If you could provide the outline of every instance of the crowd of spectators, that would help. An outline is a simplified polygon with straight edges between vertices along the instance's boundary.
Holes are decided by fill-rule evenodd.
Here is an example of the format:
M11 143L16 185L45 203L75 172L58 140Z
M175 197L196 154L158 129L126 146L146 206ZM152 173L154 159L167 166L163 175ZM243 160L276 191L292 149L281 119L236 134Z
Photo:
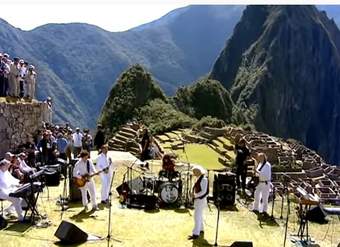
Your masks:
M7 53L0 53L0 97L4 97L11 96L9 97L22 98L32 99L35 97L36 79L37 75L35 69L35 67L22 59L15 57L12 60Z
M31 136L20 145L19 145L15 151L17 155L7 152L4 158L11 162L10 171L13 176L24 182L25 182L25 176L33 171L39 166L58 164L59 160L57 159L62 159L66 162L69 162L73 159L77 158L81 151L85 150L89 152L94 149L97 150L105 143L105 137L100 124L98 127L95 138L93 139L88 128L81 131L79 128L72 129L67 123L63 125L52 125L48 123L44 123L41 129L40 129L32 136Z

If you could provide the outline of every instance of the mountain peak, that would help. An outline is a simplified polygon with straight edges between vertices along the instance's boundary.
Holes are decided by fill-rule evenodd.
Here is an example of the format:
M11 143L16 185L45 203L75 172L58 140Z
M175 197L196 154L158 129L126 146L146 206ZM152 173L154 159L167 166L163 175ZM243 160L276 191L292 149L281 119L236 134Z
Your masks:
M301 141L311 148L320 152L326 160L332 163L340 161L340 155L334 151L340 148L340 143L336 140L340 133L340 118L334 117L340 115L340 106L336 103L340 95L338 88L340 87L340 32L333 22L329 20L325 14L321 13L313 6L247 6L240 21L236 26L232 36L217 60L210 75L211 78L221 81L226 88L230 90L234 102L243 109L250 121L254 123L257 129L282 137L291 137Z

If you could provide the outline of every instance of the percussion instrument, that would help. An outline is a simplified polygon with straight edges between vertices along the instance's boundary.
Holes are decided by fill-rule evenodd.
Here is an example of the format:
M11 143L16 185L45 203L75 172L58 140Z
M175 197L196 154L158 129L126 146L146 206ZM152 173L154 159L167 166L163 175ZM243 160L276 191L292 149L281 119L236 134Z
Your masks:
M175 183L167 182L162 184L161 184L159 188L159 196L162 201L167 204L172 204L178 201L180 195L179 190L176 184Z

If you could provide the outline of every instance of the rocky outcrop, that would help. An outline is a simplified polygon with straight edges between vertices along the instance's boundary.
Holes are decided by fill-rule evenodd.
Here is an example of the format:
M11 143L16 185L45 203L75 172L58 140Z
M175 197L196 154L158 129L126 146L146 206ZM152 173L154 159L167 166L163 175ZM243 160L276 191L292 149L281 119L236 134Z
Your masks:
M340 105L338 100L340 96L340 33L334 22L328 19L324 12L319 12L314 6L248 6L244 12L240 22L235 29L232 37L216 62L211 73L210 78L219 80L229 90L236 105L242 109L250 122L254 123L257 130L286 138L293 138L303 142L306 146L319 152L328 163L340 163Z
M47 104L41 102L23 103L19 102L15 103L6 103L4 102L0 104L0 157L3 157L4 153L8 151L15 151L15 148L20 144L27 141L27 140L36 130L42 126L42 122L50 122L50 111Z

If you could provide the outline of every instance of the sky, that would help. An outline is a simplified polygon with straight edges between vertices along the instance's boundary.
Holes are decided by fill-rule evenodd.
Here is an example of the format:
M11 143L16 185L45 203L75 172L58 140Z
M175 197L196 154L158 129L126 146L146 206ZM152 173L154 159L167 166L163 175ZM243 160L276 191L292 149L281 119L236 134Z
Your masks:
M110 1L103 0L93 1L64 0L56 1L17 1L19 0L3 1L0 0L0 18L4 19L14 26L26 30L30 30L38 26L48 23L59 23L82 22L96 25L109 31L124 31L131 28L157 19L174 9L186 6L188 4L181 2L170 2L161 3L153 1Z
M38 26L50 23L64 23L79 22L93 24L109 31L124 31L137 26L157 19L174 9L186 6L192 4L238 4L273 3L278 4L282 3L299 4L312 4L319 3L328 4L335 3L339 0L328 0L324 1L308 0L278 0L274 1L258 0L208 0L116 0L0 0L0 17L16 27L25 30L30 30Z

